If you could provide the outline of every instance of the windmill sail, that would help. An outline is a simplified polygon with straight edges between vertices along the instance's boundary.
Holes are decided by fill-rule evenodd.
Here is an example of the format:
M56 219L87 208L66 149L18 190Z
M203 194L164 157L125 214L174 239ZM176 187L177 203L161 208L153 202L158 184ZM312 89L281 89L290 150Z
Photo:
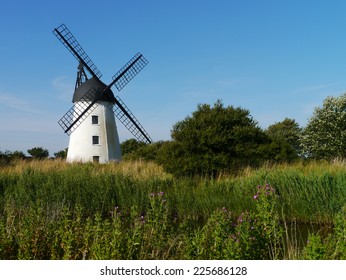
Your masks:
M137 140L148 144L152 142L152 140L149 135L145 130L143 127L132 113L122 100L121 100L119 96L115 96L115 105L109 105L108 107L113 111L115 115L119 120L133 135Z
M119 91L143 69L148 63L148 62L144 57L142 54L138 53L126 64L112 77L113 81L111 84L112 87L113 83Z
M90 73L93 76L99 79L100 79L102 75L101 73L91 60L75 38L69 30L64 24L63 24L53 30L53 32L55 35L62 43L72 54L79 62L83 63L83 64Z
M69 135L91 114L100 103L99 99L95 99L95 96L101 96L100 94L101 90L96 90L95 88L91 88L80 98L79 102L74 104L65 114L57 123L61 126L65 133Z

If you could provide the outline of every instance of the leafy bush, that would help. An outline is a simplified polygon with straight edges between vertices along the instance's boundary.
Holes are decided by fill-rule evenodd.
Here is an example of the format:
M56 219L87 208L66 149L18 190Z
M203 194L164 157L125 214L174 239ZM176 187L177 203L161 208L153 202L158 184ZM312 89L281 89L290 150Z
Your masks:
M67 156L68 148L63 149L65 150L61 150L55 153L54 154L55 158L61 159L65 159Z
M274 124L269 126L265 131L266 134L270 137L280 142L284 142L290 145L291 147L295 152L294 158L295 157L300 156L302 153L301 140L301 136L302 130L299 125L295 120L287 118L285 118L282 122L278 122Z
M49 155L49 153L47 149L43 149L42 147L35 147L26 151L35 159L40 159L47 158Z
M178 175L207 175L215 176L220 173L226 171L230 171L235 172L245 166L257 166L267 160L284 160L293 158L295 153L292 147L279 141L274 141L265 134L250 115L249 111L241 108L235 108L231 106L225 107L221 101L217 101L213 107L207 104L199 105L196 111L190 116L175 124L171 133L172 141L164 143L157 159L160 164L170 173Z
M160 156L161 158L161 150L165 143L164 141L161 141L149 144L146 144L142 142L139 142L133 138L122 143L121 146L122 151L124 160L136 160L157 161L158 163Z
M342 158L346 158L346 93L338 97L328 97L324 100L322 108L317 107L314 112L303 132L303 136L302 140L303 150L306 156L317 159L333 159L338 157Z
M308 242L302 253L302 258L307 259L314 260L318 260L339 259L346 260L346 207L344 207L343 211L337 214L334 220L334 225L333 232L329 234L326 238L322 238L320 234L316 233L310 234L308 238Z

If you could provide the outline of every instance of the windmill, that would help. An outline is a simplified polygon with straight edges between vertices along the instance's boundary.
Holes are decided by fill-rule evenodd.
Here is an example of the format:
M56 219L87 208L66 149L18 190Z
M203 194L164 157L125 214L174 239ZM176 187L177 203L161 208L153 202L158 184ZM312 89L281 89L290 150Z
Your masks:
M79 161L83 162L94 161L102 163L113 161L119 161L121 158L121 153L118 133L114 116L116 116L120 121L134 136L139 141L147 143L153 142L148 134L119 96L115 96L110 88L114 85L119 91L146 66L148 62L139 52L112 77L112 82L107 85L101 81L101 73L91 60L66 26L63 24L53 30L54 34L78 61L78 68L74 94L72 100L74 105L58 122L64 131L70 136L68 149L67 160L69 162ZM89 79L87 72L92 76Z

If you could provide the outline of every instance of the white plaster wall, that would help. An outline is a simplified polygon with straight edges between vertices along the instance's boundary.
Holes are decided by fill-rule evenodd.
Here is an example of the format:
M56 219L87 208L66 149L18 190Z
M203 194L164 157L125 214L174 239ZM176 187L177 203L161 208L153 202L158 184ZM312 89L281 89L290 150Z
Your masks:
M70 136L67 158L67 162L89 162L93 161L93 156L99 156L99 163L106 163L110 161L121 161L121 154L118 134L113 112L107 106L110 102L101 102L89 116L74 130ZM92 116L97 114L99 122L98 124L92 124ZM92 136L99 136L99 144L93 144L92 140ZM78 106L79 101L74 105Z

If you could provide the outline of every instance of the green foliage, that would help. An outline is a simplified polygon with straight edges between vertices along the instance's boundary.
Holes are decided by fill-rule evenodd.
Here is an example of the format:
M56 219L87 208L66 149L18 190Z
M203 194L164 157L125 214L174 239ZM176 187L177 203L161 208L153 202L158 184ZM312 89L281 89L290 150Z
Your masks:
M281 217L279 214L278 199L275 189L268 184L264 186L257 186L257 193L253 197L256 202L257 215L255 218L257 222L263 230L262 237L265 243L268 250L267 252L270 259L277 259L282 258L283 252L282 244L283 238L283 229L280 225L280 221Z
M210 217L203 227L195 232L193 234L187 242L186 259L216 259L220 260L225 259L265 259L265 248L261 247L265 244L261 241L262 237L257 233L260 228L255 228L256 224L253 213L243 212L238 218L235 216L225 208L215 211Z
M35 147L26 151L33 157L31 158L37 159L41 159L46 158L50 155L49 154L48 150L44 149L41 147Z
M8 151L4 152L1 152L0 150L0 166L3 165L5 165L9 163L10 161L10 155Z
M299 125L295 120L287 118L285 118L282 122L278 122L274 124L269 126L265 131L268 136L278 141L285 142L289 144L295 152L296 155L301 155L302 151L301 142L301 136L302 130L299 126Z
M345 212L341 209L346 203L345 175L344 167L324 163L285 165L246 171L243 176L214 179L178 178L164 175L139 177L117 168L123 163L111 165L87 164L69 164L47 160L45 169L42 161L18 162L14 168L0 168L0 259L279 259L288 258L285 233L282 228L285 221L295 220L299 222L334 224L331 236L314 235L306 246L297 249L296 258L317 259L346 259L345 244ZM131 162L128 166L135 167L139 163ZM264 181L269 185L255 186ZM137 170L146 168L143 164ZM26 166L22 171L20 165Z
M181 175L192 175L196 174L207 175L216 175L221 172L227 170L235 170L246 165L255 166L259 164L265 156L265 151L270 143L269 139L257 125L255 121L250 117L249 111L241 108L235 108L231 106L226 107L218 100L213 107L207 104L199 105L197 110L189 117L175 124L171 133L173 141L166 143L162 148L162 153L160 162L168 172Z
M54 157L56 158L65 159L67 156L68 148L63 149L65 150L61 150L55 153L54 152Z
M346 93L338 97L327 97L323 103L323 107L315 109L314 113L303 132L302 142L304 154L308 157L318 159L333 159L338 157L345 158L346 156Z
M244 211L237 217L225 208L221 210L216 210L211 216L203 228L192 235L187 243L188 245L186 258L191 259L279 259L283 257L283 231L282 227L279 223L280 219L276 203L276 196L272 188L267 185L264 187L258 186L258 191L253 198L256 205L256 211L252 212Z
M149 144L146 144L142 142L139 142L133 139L131 139L122 143L122 147L123 157L126 160L137 160L156 161L158 162L161 157L161 150L165 143L164 141L161 141ZM124 144L124 148L123 150L123 146Z
M304 254L304 259L311 260L323 260L326 253L326 249L324 244L323 243L322 238L320 235L316 234L312 234L310 235L309 236L308 243L306 247L304 249L303 256Z
M334 225L333 232L329 234L326 238L322 238L320 234L310 234L308 238L308 242L302 253L302 258L312 260L318 260L339 259L346 260L346 207L344 207L343 211L337 214L334 220Z
M254 212L243 211L239 216L236 216L225 208L215 211L208 220L204 227L193 235L187 243L189 244L187 251L187 258L196 259L279 259L283 257L283 230L280 224L280 217L277 208L275 190L267 185L264 187L258 186L258 191L253 198L253 203L257 204Z
M139 149L142 147L146 146L147 145L143 142L137 141L138 140L131 138L133 139L129 139L121 143L121 149L123 156L130 155L128 154L134 153Z
M1 152L0 150L0 166L2 165L6 165L10 163L12 161L20 160L22 159L26 159L26 157L24 153L20 151L9 151Z

